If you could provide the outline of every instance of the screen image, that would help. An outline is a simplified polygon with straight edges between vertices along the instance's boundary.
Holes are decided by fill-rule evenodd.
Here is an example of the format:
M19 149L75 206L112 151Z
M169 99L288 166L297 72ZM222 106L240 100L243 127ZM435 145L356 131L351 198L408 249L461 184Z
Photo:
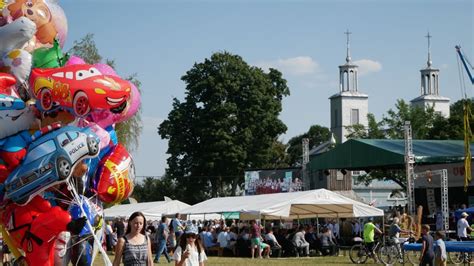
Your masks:
M266 194L288 192L303 191L303 184L301 174L301 168L290 168L288 169L275 169L263 170L245 171L245 195L253 195Z

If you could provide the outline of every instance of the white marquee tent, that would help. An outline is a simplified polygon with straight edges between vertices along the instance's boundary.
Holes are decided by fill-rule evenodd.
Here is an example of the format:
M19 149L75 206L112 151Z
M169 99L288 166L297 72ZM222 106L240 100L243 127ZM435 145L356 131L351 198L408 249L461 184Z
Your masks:
M180 211L192 206L177 200L169 200L162 201L148 202L117 205L110 208L104 209L105 218L111 219L117 217L123 217L127 218L134 212L138 211L142 212L145 216L147 220L160 220L163 214L169 216L173 216L177 213L183 213ZM221 218L221 214L217 214L213 214L203 215L202 214L196 215L191 215L188 219L203 220L204 218L209 219L217 219Z
M334 192L324 189L319 189L307 191L247 196L213 198L180 211L180 213L192 215L195 214L220 213L239 212L241 219L274 219L289 218L293 219L314 218L318 217L325 218L344 218L359 217L384 216L383 210L368 205L351 199Z
M169 200L167 201L163 201L149 202L129 204L116 205L110 208L104 209L105 216L106 218L123 217L128 218L134 211L139 211L143 213L147 219L152 220L157 220L161 219L162 214L171 214L180 212L183 209L190 207L190 205L177 200Z

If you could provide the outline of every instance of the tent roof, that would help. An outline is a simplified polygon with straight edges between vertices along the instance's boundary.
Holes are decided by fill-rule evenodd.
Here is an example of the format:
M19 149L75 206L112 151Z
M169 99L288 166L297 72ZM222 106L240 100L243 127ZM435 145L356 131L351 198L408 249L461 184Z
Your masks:
M310 160L310 169L313 170L337 169L362 170L370 168L398 168L404 166L405 146L404 140L370 139L351 139L341 144L337 145L334 149L324 153L311 155ZM459 162L464 160L464 142L461 140L413 140L413 152L415 156L415 163L420 164L434 164ZM474 150L471 145L471 152Z
M162 214L175 213L180 212L181 210L191 206L191 205L182 202L177 200L173 200L169 201L165 201L145 202L141 203L129 204L116 205L110 208L104 209L105 217L109 218L118 217L128 217L134 212L139 211L143 213L147 219L155 220L161 218Z
M326 217L341 217L339 218L356 217L383 216L383 211L381 210L343 196L334 192L324 189L317 189L308 191L245 196L231 197L213 198L197 204L180 211L184 214L220 213L229 212L239 212L241 219L247 219L262 218L269 219L290 218L294 219L303 218Z

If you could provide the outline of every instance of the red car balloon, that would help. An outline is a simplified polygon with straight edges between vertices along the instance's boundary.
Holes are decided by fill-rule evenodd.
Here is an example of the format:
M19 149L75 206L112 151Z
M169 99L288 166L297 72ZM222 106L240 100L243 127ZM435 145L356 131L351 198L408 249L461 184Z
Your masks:
M44 69L35 68L31 72L29 80L31 93L38 99L40 110L45 111L52 110L55 106L59 106L71 110L74 115L81 117L86 116L91 110L100 109L110 110L113 113L121 113L126 109L131 90L130 83L116 76L106 75L102 74L98 69L91 65L83 64L77 65L70 65L58 68Z
M99 199L104 202L113 204L118 203L129 197L133 191L133 183L135 176L133 160L127 150L120 144L114 146L111 150L100 162L100 166L97 172L98 183L97 187L97 191Z

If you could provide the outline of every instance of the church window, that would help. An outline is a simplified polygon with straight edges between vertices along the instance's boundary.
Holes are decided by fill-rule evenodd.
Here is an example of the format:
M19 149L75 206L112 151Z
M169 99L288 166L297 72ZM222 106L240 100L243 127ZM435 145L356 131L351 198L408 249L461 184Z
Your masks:
M359 109L351 109L351 125L354 125L359 124Z

